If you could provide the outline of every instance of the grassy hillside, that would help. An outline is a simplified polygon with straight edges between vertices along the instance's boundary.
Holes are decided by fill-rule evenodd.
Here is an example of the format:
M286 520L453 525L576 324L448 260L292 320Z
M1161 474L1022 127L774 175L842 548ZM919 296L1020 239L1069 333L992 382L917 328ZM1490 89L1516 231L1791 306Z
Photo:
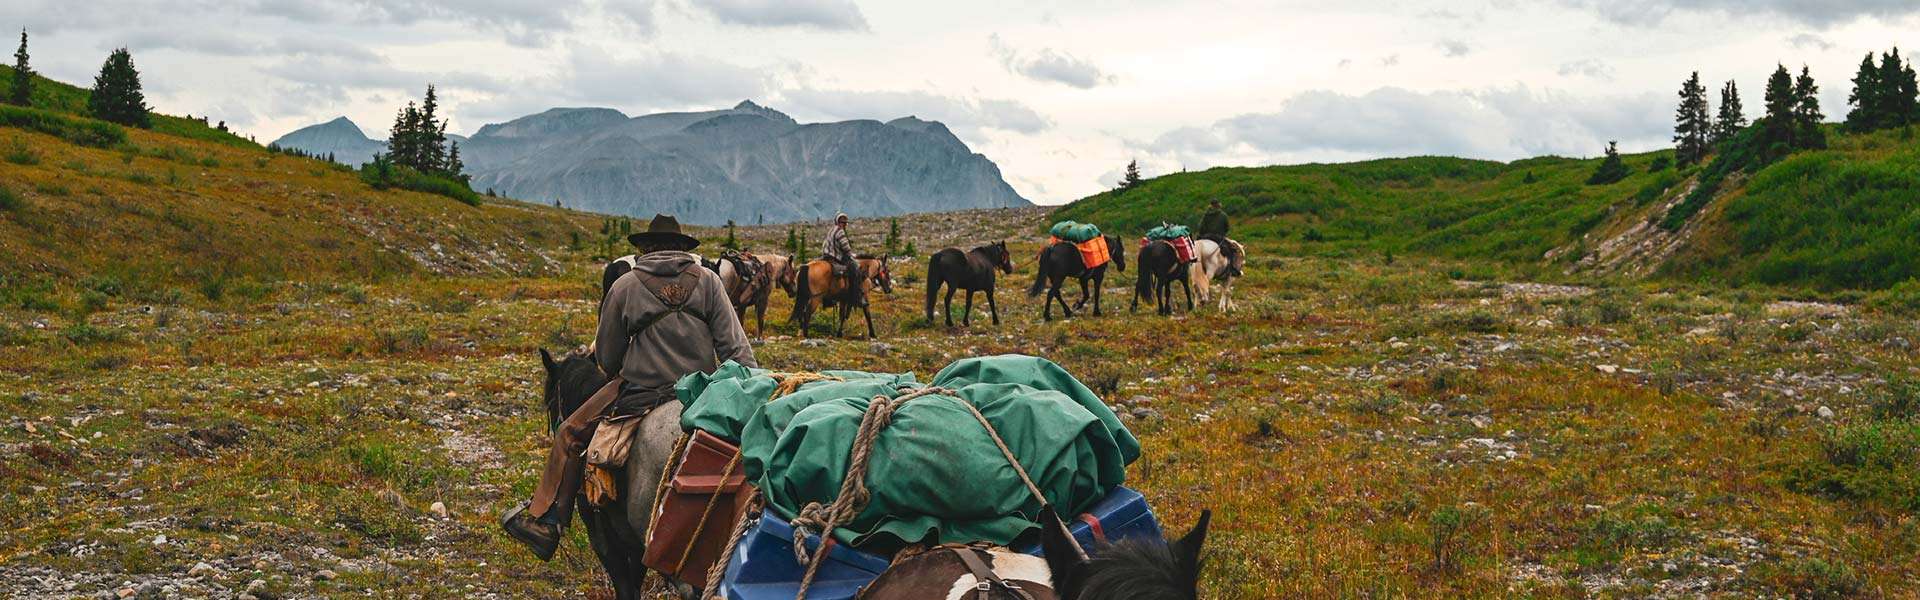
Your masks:
M351 171L322 161L279 155L196 120L156 115L153 130L120 127L82 117L85 90L42 79L36 87L33 109L8 108L0 121L0 251L10 259L0 263L0 302L52 310L86 302L87 291L154 300L185 295L215 298L230 290L249 291L279 281L372 281L419 274L526 275L554 268L548 253L575 242L598 218L546 207L501 200L473 208L443 196L372 189Z
M1433 156L1343 164L1214 169L1156 177L1131 192L1104 192L1062 207L1053 217L1094 222L1130 235L1163 221L1195 223L1209 199L1219 199L1234 218L1237 237L1274 240L1287 252L1312 255L1415 254L1493 262L1536 276L1574 268L1591 247L1640 222L1658 222L1668 216L1667 200L1691 188L1701 167L1651 169L1671 159L1670 150L1623 157L1633 174L1614 185L1585 185L1600 161L1545 157L1504 164ZM1832 149L1800 154L1756 172L1734 175L1701 205L1683 204L1672 225L1685 225L1690 218L1707 220L1682 240L1679 253L1658 255L1670 276L1823 289L1884 288L1920 274L1915 225L1920 222L1920 146L1908 131L1849 136L1831 127Z

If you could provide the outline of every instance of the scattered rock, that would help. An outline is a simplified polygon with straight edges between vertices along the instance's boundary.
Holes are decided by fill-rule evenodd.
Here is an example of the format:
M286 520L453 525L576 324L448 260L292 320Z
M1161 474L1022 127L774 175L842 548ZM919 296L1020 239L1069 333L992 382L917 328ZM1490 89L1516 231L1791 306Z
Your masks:
M1833 419L1835 416L1835 412L1830 408L1824 405L1817 408L1816 415L1822 419Z
M1481 415L1474 415L1468 419L1476 428L1485 429L1491 426L1493 421L1490 417Z
M161 534L152 539L152 545L156 546L160 546L165 545L168 541L167 535Z
M1613 374L1619 371L1619 366L1608 364L1600 364L1595 366L1597 371L1607 374Z
M211 565L205 562L198 562L188 572L189 577L198 577L208 575L212 573L214 569Z
M117 598L131 598L137 593L135 589L131 587L123 587L116 592Z
M429 511L438 518L443 519L448 518L450 513L447 506L442 502L437 501L430 504Z
M321 581L331 581L337 577L337 573L331 570L323 569L315 573L314 579Z
M1159 413L1151 408L1141 407L1135 407L1130 414L1134 417L1143 420L1158 417Z
M894 349L894 345L884 342L875 341L869 344L869 349L871 353L878 355L885 355L891 353Z

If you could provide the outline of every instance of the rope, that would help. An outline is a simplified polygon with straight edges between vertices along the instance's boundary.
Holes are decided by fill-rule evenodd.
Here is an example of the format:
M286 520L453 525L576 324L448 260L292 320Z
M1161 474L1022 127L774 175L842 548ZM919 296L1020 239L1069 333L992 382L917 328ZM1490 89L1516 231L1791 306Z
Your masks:
M832 532L842 523L849 521L860 513L870 499L870 493L865 484L868 462L872 445L879 432L887 427L895 410L908 402L929 395L954 393L946 388L926 387L906 393L894 398L878 395L873 398L863 415L857 435L852 446L848 471L834 500L829 506L813 501L804 506L790 523L794 534L793 545L796 561L808 564L795 600L805 600L809 587L826 555L825 549ZM808 555L805 544L809 529L817 530L822 540L822 551Z
M844 381L845 378L812 372L777 372L767 374L779 383L769 401L797 392L804 384L820 381Z
M761 508L763 498L755 488L749 498L746 510L742 512L740 518L717 560L710 567L706 577L707 587L701 600L710 600L716 597L720 582L740 539L744 536L749 525L753 520L754 516Z
M672 473L680 460L685 449L690 440L690 435L683 434L677 438L676 442L665 463L657 483L646 534L648 538L652 537L659 517L662 511L661 501L665 494Z

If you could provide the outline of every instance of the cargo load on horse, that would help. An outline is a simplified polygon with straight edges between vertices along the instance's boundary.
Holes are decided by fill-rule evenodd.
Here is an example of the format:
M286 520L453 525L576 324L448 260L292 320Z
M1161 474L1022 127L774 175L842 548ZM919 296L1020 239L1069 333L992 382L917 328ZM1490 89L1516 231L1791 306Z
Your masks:
M1170 224L1164 224L1148 231L1140 244L1143 249L1155 241L1163 241L1169 244L1182 264L1191 263L1195 261L1197 257L1193 247L1190 229L1186 225Z
M957 360L922 385L914 375L839 371L788 374L725 364L714 372L689 374L675 388L683 428L692 434L675 473L665 473L646 564L729 598L848 598L886 570L893 556L947 545L993 546L1012 553L1041 554L1034 532L1049 520L1066 519L1068 532L1088 546L1110 538L1159 538L1160 526L1139 494L1123 487L1126 466L1140 455L1140 444L1102 400L1058 365L1038 357L1010 355Z
M1102 233L1097 225L1066 220L1055 223L1049 230L1050 235L1055 238L1077 244L1083 243L1101 237Z

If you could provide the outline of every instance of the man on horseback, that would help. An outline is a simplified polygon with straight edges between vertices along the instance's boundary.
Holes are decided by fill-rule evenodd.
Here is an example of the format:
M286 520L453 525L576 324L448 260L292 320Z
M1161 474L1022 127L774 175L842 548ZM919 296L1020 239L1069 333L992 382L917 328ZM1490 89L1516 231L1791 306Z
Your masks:
M1228 240L1229 225L1228 217L1222 208L1220 201L1216 198L1210 201L1209 209L1203 216L1195 233L1197 239L1210 240L1218 244L1223 254L1232 260L1237 254L1236 246Z
M858 288L858 267L847 229L849 218L844 212L836 216L834 227L826 237L822 257L831 263L835 276L846 281L846 289L851 290Z
M701 266L692 252L699 240L682 233L675 217L656 214L647 231L630 235L628 240L639 249L631 271L618 277L602 302L594 356L602 371L616 376L563 421L553 432L550 452L533 498L503 515L502 528L544 560L550 560L571 520L574 498L582 486L584 461L582 454L605 414L641 414L674 398L673 386L682 376L696 371L711 372L726 359L757 368L757 361L718 276Z

